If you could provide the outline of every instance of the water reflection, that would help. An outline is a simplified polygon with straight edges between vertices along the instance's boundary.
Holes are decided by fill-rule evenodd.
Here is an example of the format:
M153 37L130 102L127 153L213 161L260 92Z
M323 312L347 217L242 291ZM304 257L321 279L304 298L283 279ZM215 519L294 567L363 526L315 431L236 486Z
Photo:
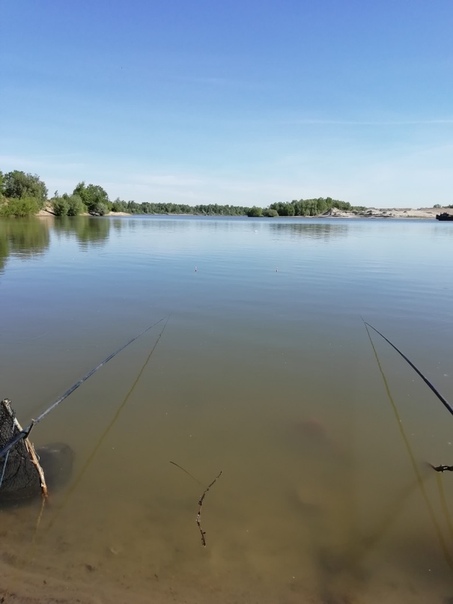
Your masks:
M28 259L45 253L49 248L51 232L55 233L57 237L76 238L82 250L86 250L91 246L98 246L106 244L108 240L112 221L93 217L82 216L80 217L63 217L52 220L34 217L20 218L10 218L0 219L0 272L4 269L9 256L14 256L23 259ZM116 219L114 226L116 230L122 229L127 223ZM137 228L136 224L133 228Z
M128 231L149 230L165 233L194 230L208 233L221 234L242 232L265 233L269 231L283 237L291 237L328 240L335 237L347 237L351 225L345 222L309 221L305 219L301 222L282 220L232 218L206 217L201 218L188 216L179 217L155 216L142 218L111 218L110 222L116 232L127 229Z
M111 223L109 219L100 219L96 217L79 216L77 217L61 217L54 220L54 231L59 236L64 235L68 237L75 236L79 244L81 249L87 249L92 245L103 245L108 241Z
M4 268L7 260L10 255L25 259L33 257L37 255L41 255L48 249L50 240L49 233L49 228L47 223L37 218L13 218L0 220L0 271Z
M349 224L341 223L329 223L325 222L321 223L306 223L270 222L270 230L284 236L295 237L301 237L313 239L324 239L326 240L335 237L347 237L349 230Z
M0 271L3 271L6 263L6 260L9 254L9 243L6 234L5 224L0 221Z

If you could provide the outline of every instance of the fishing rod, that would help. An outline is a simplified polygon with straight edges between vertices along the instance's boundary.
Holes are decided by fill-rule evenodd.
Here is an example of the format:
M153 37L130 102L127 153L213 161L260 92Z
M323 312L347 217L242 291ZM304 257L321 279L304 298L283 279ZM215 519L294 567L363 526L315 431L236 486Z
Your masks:
M69 388L43 412L35 419L33 419L28 426L20 431L9 441L8 441L0 451L0 460L21 440L27 438L34 426L44 419L50 413L86 381L117 355L134 342L161 322L165 320L166 316L157 321L132 338L100 362L96 367L92 369Z
M418 485L436 534L440 546L447 564L453 571L453 558L447 541L444 536L440 523L436 517L436 513L430 499L425 483L426 475L416 460L411 445L410 440L407 435L396 404L391 392L390 387L368 327L373 327L364 321L366 330L384 385L387 397L393 411L397 425L409 458L416 480L414 484L407 485L400 498L392 503L391 508L382 519L375 530L364 539L360 547L356 546L355 559L362 556L367 551L374 547L390 528L396 517L397 512L403 510L402 504L407 497L412 494L413 487ZM447 505L441 498L441 502L450 532L453 532ZM427 466L437 469L428 462Z
M171 315L167 315L163 327L147 357L130 388L107 426L96 443L93 449L80 470L72 485L67 492L61 504L48 525L47 530L51 528L65 507L70 498L75 491L86 472L90 466L106 438L118 420L128 401L140 380L143 373L160 341Z
M362 318L364 325L372 329L380 336L403 358L423 380L448 411L453 415L453 408L449 402L445 398L432 383L415 365L401 350L377 329ZM434 466L429 464L432 468L438 472L453 471L453 466L445 465Z

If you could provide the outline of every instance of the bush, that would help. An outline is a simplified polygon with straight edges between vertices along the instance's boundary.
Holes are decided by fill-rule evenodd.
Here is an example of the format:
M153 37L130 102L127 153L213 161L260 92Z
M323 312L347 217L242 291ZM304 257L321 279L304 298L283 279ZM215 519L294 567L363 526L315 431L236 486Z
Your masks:
M94 203L96 204L91 205L89 209L89 213L92 215L99 216L103 216L107 213L109 212L109 208L105 203L101 202Z
M263 216L267 217L271 217L271 218L280 216L279 215L278 212L274 209L269 208L264 210L263 211Z
M62 197L57 197L52 200L52 207L53 213L57 216L67 216L69 207L67 199L66 200L64 196Z
M118 198L112 203L111 211L114 212L127 212L128 210L127 206L127 202L123 201ZM145 212L145 207L144 209L145 204L142 204L143 209Z
M68 208L67 215L70 216L76 216L86 211L86 207L79 195L74 194L69 196L67 200L68 204Z
M246 213L248 217L262 217L263 213L262 212L262 208L256 206L252 206L254 207L248 209Z
M20 197L22 198L5 199L0 207L0 216L8 216L23 217L35 214L41 209L41 200L33 197Z
M74 194L70 196L66 193L61 196L57 196L52 199L52 205L53 211L56 216L76 216L81 213L86 211L86 207L79 196Z

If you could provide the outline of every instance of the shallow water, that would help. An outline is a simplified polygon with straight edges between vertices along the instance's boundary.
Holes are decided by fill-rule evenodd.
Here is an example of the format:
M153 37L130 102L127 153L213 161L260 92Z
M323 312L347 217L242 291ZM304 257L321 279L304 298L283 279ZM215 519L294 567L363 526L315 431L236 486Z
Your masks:
M3 560L9 572L5 592L18 594L25 584L33 585L33 596L47 602L54 591L68 594L72 586L101 602L177 601L186 602L446 602L453 596L453 492L451 474L435 474L425 463L453 464L452 418L421 380L388 345L373 334L381 372L361 317L372 323L405 352L449 400L453 399L452 344L453 269L450 262L453 239L452 225L427 221L273 219L122 218L0 221L1 396L11 398L21 423L27 424L84 374L148 325L165 319L107 364L32 431L34 443L67 442L76 452L74 475L67 486L52 496L37 524L39 505L3 511L0 520ZM222 470L201 506L201 525L207 536L204 548L196 522L201 494Z

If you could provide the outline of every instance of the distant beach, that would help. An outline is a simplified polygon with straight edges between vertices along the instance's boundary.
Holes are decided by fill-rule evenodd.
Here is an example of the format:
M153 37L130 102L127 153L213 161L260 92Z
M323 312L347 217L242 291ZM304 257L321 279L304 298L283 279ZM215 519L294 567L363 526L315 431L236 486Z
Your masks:
M335 208L333 208L326 213L321 215L315 216L317 218L325 217L342 218L383 218L402 219L406 218L429 219L435 219L437 214L444 212L453 214L453 208L420 208L416 209L406 208L367 208L360 212L354 211L346 211ZM139 217L141 214L132 214L124 212L111 212L105 215L109 217L134 216ZM41 217L55 216L49 206L41 210L37 215ZM172 216L178 216L178 214L172 214ZM304 218L297 215L296 218ZM82 215L90 215L87 213ZM307 218L315 218L312 216Z

